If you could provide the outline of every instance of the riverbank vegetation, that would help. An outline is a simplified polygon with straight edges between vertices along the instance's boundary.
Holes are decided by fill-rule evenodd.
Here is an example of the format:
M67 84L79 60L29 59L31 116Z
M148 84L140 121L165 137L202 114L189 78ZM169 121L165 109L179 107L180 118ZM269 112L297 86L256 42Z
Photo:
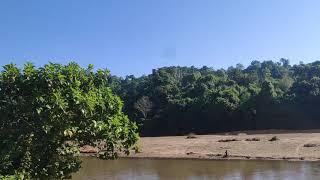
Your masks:
M92 65L85 69L74 63L66 65L50 64L40 68L36 68L28 62L22 70L11 64L4 66L0 76L0 179L62 179L69 178L71 174L80 168L80 161L75 155L79 153L79 147L83 145L91 145L104 151L99 155L103 158L115 158L119 152L129 153L137 141L136 125L130 121L122 111L123 104L119 97L114 95L108 85L109 72L104 70L93 71ZM102 147L96 144L97 140L105 140Z
M301 129L320 128L319 114L318 110L320 106L320 61L307 64L302 63L295 65L290 65L288 59L282 59L278 62L268 61L252 61L248 67L238 64L225 69L215 69L205 66L201 68L191 67L165 67L153 70L151 74L139 77L129 76L124 78L111 76L109 82L114 92L119 95L125 103L124 111L130 119L140 124L140 133L144 136L175 135L184 135L190 133L203 134L228 131L270 129Z

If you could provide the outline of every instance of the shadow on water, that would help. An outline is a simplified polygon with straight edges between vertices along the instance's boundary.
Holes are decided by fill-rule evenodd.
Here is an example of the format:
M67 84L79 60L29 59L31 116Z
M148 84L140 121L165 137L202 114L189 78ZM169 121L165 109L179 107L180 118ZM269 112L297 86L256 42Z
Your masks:
M289 179L318 179L320 176L320 162L299 162L277 161L255 161L235 160L217 161L195 160L161 160L139 159L101 160L87 157L83 159L82 169L72 177L81 180L88 179L122 179L146 180L171 179L186 179L190 180L203 179Z

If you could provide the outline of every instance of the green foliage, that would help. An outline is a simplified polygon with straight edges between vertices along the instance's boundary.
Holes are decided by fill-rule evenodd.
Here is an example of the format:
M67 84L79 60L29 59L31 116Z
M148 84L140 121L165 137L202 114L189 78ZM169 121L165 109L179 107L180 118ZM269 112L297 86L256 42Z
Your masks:
M79 153L79 146L87 144L96 146L95 142L100 140L105 142L103 146L98 146L105 151L101 156L105 158L115 158L119 152L129 153L130 149L134 146L139 137L136 132L137 128L122 111L123 104L119 97L114 95L108 85L110 76L108 70L99 70L95 72L91 64L86 70L75 63L64 65L50 63L40 68L35 68L32 63L27 63L22 70L12 64L5 65L0 75L0 174L7 177L14 176L20 179L52 179L69 178L71 174L80 168L80 161L75 155Z
M109 83L118 85L113 89L125 102L124 112L134 121L141 122L140 131L143 135L182 135L189 132L204 133L238 130L280 128L295 128L320 127L316 107L320 106L320 62L291 66L288 59L280 59L280 62L266 61L253 61L248 67L238 64L234 67L230 67L226 70L222 69L215 70L206 66L201 68L189 67L165 67L153 70L152 74L138 78L130 75L124 79L119 78ZM143 109L147 110L148 121L140 121L144 118ZM148 103L143 103L142 99L148 99Z

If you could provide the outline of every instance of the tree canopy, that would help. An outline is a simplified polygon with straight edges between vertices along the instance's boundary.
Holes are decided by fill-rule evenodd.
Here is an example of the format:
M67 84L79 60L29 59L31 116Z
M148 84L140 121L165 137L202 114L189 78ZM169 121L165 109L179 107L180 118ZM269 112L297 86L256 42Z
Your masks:
M109 71L105 70L93 71L92 64L85 70L75 63L64 65L51 63L36 69L33 64L27 63L22 70L12 64L5 65L0 75L0 177L15 177L19 179L52 179L69 178L71 173L77 171L80 167L80 161L75 155L79 153L79 146L88 144L103 150L102 157L107 158L115 158L119 152L129 153L138 139L137 127L122 111L123 103L118 96L114 95L108 84ZM105 142L97 144L98 140Z
M145 136L172 135L179 135L191 132L200 133L207 133L238 130L263 129L273 128L290 129L320 128L317 110L320 105L319 87L320 71L320 61L307 64L290 65L289 59L280 59L280 62L266 61L253 61L247 68L240 64L224 69L215 69L205 66L201 68L172 66L155 69L151 74L139 77L129 76L124 78L113 76L108 83L113 85L113 89L125 102L124 110L131 120L139 122L141 134Z

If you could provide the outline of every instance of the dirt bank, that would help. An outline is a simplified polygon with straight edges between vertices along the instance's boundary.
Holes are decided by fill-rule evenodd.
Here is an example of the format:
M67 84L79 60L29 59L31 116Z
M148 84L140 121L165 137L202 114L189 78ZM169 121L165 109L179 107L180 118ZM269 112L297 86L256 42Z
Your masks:
M313 133L309 131L291 132L293 131L257 131L255 132L248 132L244 133L238 132L229 134L237 134L235 135L196 135L195 138L186 139L186 136L156 137L145 137L141 138L139 145L141 149L141 153L132 154L128 157L145 158L184 158L207 159L264 159L277 160L281 159L290 160L301 160L320 161L320 132ZM278 140L274 141L269 141L274 136L278 136ZM222 140L227 141L232 139L236 141L222 142L218 142ZM224 158L226 150L228 152L228 156ZM309 145L314 147L303 147ZM255 142L253 138L257 138Z
M198 159L252 159L275 160L293 160L316 161L320 161L320 132L312 132L304 131L298 132L286 131L255 131L257 132L235 133L227 133L235 135L197 135L193 138L188 139L184 136L156 137L142 137L139 142L140 149L141 153L133 153L127 158L165 158ZM279 139L278 140L272 141L268 141L275 136ZM225 156L226 150L228 155Z

